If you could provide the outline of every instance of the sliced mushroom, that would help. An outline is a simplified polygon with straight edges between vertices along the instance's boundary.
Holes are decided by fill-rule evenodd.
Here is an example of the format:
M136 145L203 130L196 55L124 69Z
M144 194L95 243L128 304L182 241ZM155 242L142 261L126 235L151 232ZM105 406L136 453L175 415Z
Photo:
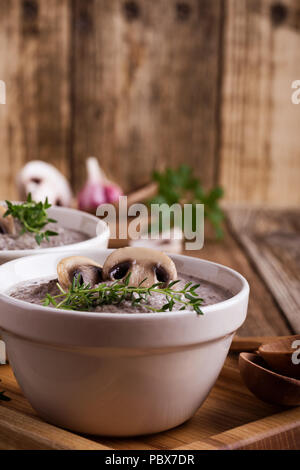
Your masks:
M103 278L102 275L102 266L97 263L91 259L83 256L73 256L62 259L57 266L58 279L60 284L64 289L68 289L71 285L74 278L80 279L80 284L88 284L92 287L101 282Z
M0 233L4 234L15 235L16 231L14 219L11 214L6 217L4 217L5 212L6 214L7 208L3 206L0 206Z
M127 247L125 248L121 248L113 252L106 260L103 267L103 275L104 279L117 280L123 280L130 272L130 278L129 285L134 286L138 286L143 280L142 287L151 287L154 283L161 282L165 287L173 280L177 280L177 272L174 262L165 254L159 251L143 247Z

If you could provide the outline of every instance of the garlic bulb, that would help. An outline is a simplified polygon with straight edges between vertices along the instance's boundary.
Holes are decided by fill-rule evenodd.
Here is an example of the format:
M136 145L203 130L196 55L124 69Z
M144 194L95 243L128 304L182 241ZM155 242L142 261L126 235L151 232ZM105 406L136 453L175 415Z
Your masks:
M78 197L78 205L81 210L87 210L96 209L100 205L104 203L112 203L118 200L119 196L123 194L121 188L109 180L100 168L98 161L95 157L89 157L86 162L87 170L87 180Z

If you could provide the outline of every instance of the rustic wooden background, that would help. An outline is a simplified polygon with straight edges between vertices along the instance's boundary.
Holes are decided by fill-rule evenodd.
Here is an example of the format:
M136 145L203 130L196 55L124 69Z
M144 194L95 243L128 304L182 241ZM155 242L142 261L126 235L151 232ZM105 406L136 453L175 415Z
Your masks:
M300 0L292 0L99 0L0 0L0 78L7 84L7 105L0 105L0 197L15 198L15 174L26 161L38 158L54 163L71 179L76 191L84 180L84 158L89 155L97 155L105 169L129 191L147 182L153 169L185 162L191 164L208 187L219 181L226 189L226 200L297 206L300 202L300 146L298 142L300 118L300 107L291 103L291 82L300 78Z

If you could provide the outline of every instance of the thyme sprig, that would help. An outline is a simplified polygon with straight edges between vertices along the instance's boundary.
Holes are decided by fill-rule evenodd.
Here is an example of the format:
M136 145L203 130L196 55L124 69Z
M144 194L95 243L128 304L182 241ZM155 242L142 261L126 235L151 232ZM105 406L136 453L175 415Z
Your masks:
M121 305L125 300L131 302L132 306L142 305L150 311L159 312L172 311L176 304L181 304L180 310L185 310L190 306L198 314L203 314L200 307L203 301L195 290L200 286L191 282L186 283L182 289L172 289L180 280L171 282L167 287L162 287L162 283L156 283L149 287L143 287L144 279L137 287L129 285L130 278L130 274L122 281L116 281L111 284L102 283L92 289L89 284L82 284L80 276L74 278L69 290L65 290L57 283L60 294L52 296L48 293L43 301L44 306L52 305L56 308L60 309L82 311L90 311L94 309L98 306L109 305ZM164 295L166 300L165 304L160 308L155 308L149 304L149 299L154 293Z
M15 204L7 200L5 201L7 205L7 210L3 217L10 215L14 218L18 219L21 224L22 228L20 235L24 234L26 232L35 233L35 240L39 246L45 238L48 242L50 236L57 236L59 233L49 230L42 231L49 222L56 223L57 221L48 217L47 211L51 206L46 197L45 202L34 202L30 192L25 203L19 204Z

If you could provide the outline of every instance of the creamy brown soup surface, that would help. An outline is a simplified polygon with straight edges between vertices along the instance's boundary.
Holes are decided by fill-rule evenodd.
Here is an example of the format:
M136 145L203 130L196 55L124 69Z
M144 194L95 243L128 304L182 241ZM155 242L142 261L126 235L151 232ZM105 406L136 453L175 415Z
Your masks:
M16 219L15 222L17 235L13 235L0 233L0 250L20 250L35 249L48 248L72 244L84 241L88 239L87 235L81 232L74 230L65 228L53 223L47 225L44 230L50 230L58 233L58 235L49 237L49 241L43 240L40 245L36 242L34 233L25 233L20 236L21 228L21 224Z
M31 303L41 305L48 292L52 297L60 293L56 285L57 279L52 280L38 280L19 284L12 289L8 293L11 297ZM202 306L212 305L231 298L233 294L221 286L193 277L178 273L178 277L181 281L173 287L179 290L182 289L187 282L200 283L196 291L203 300ZM140 305L132 306L130 301L125 301L118 305L105 305L97 307L93 310L97 312L124 313L150 313L146 306ZM154 293L149 298L149 304L155 308L161 308L166 302L164 294ZM192 307L188 307L188 310L192 310ZM176 310L176 303L173 309ZM179 305L179 308L183 305Z

